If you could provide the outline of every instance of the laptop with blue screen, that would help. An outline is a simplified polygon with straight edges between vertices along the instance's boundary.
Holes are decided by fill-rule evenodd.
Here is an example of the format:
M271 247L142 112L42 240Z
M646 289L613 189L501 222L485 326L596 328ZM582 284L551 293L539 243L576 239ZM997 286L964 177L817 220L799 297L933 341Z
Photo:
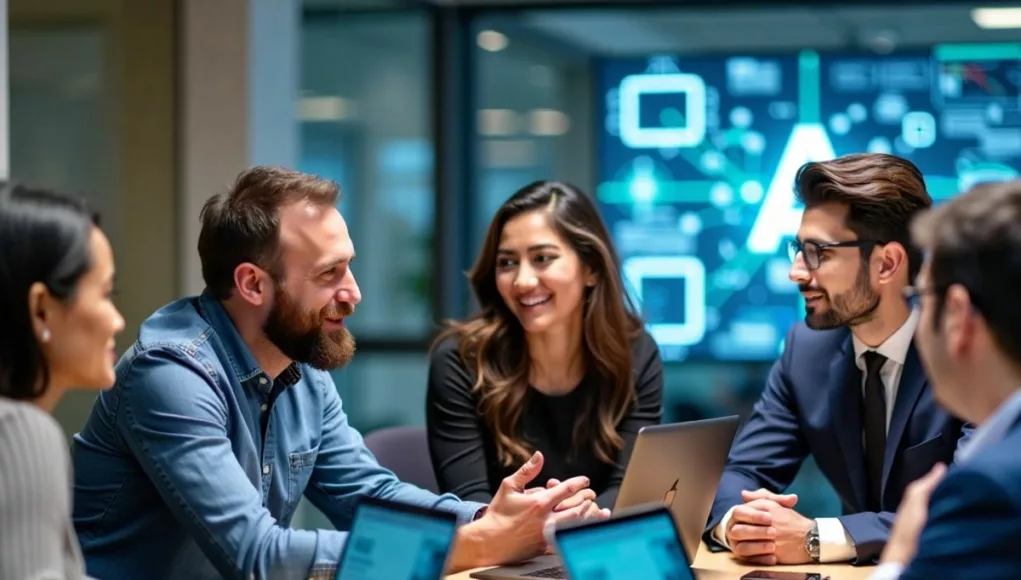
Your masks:
M563 527L554 532L554 544L562 559L565 575L570 580L695 580L694 575L684 549L672 514L664 505L657 503L648 507L638 508L621 513L606 521Z
M640 430L614 506L614 513L657 502L669 510L680 533L682 547L688 559L693 560L696 555L731 445L740 421L736 415L711 419L645 427ZM471 578L481 580L529 580L533 578L564 578L559 555L544 555L528 561L470 573Z
M408 505L365 496L359 501L351 530L345 545L335 580L438 580L442 578L457 527L456 514Z

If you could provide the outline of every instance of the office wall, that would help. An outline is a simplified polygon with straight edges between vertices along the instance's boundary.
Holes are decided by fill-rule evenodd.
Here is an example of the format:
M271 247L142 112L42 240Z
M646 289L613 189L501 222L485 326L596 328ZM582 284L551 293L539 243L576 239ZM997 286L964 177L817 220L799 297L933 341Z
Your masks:
M118 341L118 349L126 348L134 339L139 325L152 310L175 297L177 284L174 235L175 136L174 3L158 0L10 0L11 175L14 179L84 195L103 212L103 225L111 238L119 270L117 304L126 318L127 328ZM89 410L94 393L72 392L55 412L68 435L79 429Z

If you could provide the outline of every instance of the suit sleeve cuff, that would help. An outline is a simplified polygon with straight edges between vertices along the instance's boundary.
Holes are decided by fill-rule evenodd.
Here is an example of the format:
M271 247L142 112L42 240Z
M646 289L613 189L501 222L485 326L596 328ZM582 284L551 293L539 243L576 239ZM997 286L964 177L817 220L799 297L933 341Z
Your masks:
M731 549L726 538L726 531L736 505L727 511L721 519L720 523L712 529L711 535L712 539L728 550Z
M887 562L877 566L873 572L869 577L869 580L898 580L903 572L905 567L903 564L896 562Z
M820 549L820 562L825 563L850 561L856 557L857 552L853 541L838 518L817 518L816 522L818 526Z

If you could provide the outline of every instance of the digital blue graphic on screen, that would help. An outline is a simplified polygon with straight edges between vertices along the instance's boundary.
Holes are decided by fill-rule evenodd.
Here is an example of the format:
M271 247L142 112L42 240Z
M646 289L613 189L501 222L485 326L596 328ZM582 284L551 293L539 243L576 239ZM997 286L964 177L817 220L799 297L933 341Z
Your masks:
M793 197L794 176L802 164L857 152L885 152L904 156L920 166L936 204L980 182L1016 178L1021 166L1021 44L941 45L931 50L887 55L805 52L784 55L679 58L663 57L603 61L600 68L600 177L596 195L623 260L623 273L666 359L767 360L777 357L787 329L804 315L804 307L795 284L788 280L790 263L784 244L796 234L802 210Z
M335 580L377 580L383 578L395 580L438 580L442 575L447 556L456 528L455 520L442 520L427 516L389 510L375 506L363 505L359 507Z
M669 513L664 511L652 515L576 529L558 536L557 543L569 577L573 580L695 580L675 531L674 523Z

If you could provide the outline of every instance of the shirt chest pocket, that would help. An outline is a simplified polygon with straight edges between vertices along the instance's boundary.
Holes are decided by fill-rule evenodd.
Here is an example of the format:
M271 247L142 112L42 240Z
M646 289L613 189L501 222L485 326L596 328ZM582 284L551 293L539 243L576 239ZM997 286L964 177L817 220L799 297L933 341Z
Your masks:
M288 453L288 486L287 509L286 517L281 519L285 525L289 524L292 516L306 489L316 463L319 447L317 446L307 451Z

